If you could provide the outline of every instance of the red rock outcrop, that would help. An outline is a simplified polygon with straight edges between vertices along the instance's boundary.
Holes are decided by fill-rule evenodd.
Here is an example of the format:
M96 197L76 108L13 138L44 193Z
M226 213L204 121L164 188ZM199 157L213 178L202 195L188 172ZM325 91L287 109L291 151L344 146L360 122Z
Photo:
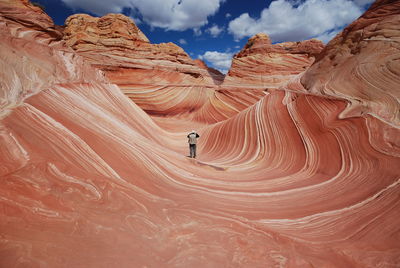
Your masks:
M400 1L383 1L379 0L363 15L349 26L340 34L330 41L315 63L302 79L302 83L309 92L317 94L326 95L344 99L351 103L344 114L348 116L357 116L365 114L370 114L390 124L400 127L400 92L399 88L400 82Z
M248 97L241 100L233 93L229 99L216 91L198 111L199 159L187 159L186 132L196 120L179 114L169 115L168 121L152 118L130 99L98 69L93 66L94 61L71 49L55 35L53 26L35 28L40 21L49 21L48 17L24 1L0 0L0 66L1 70L0 147L0 267L294 267L396 267L400 260L399 238L400 230L400 170L399 129L368 114L347 118L339 117L348 104L346 100L312 94L304 89L298 77L278 90L272 89L252 106ZM148 95L148 104L154 99L161 106L173 102L199 102L198 95L187 93L195 88L183 86L179 94L175 90L159 91L156 97ZM149 85L158 79L173 79L165 69L166 76L147 78ZM391 6L385 3L373 6L378 14ZM28 23L19 19L31 13L34 21ZM218 116L219 123L213 124L204 119Z
M14 1L4 0L0 0L0 4L2 4L2 8L1 13L2 17L8 20L7 25L2 24L1 27L8 27L10 31L10 29L14 27L19 27L22 25L31 29L32 29L32 33L23 33L27 35L32 34L31 38L40 37L42 40L42 42L48 42L53 41L56 39L62 39L62 33L57 30L51 18L45 14L43 10L39 7L31 4L29 0L22 0Z
M218 84L223 79L222 75L191 59L182 48L172 43L151 44L145 36L137 27L132 20L122 15L110 14L100 18L96 18L83 14L78 14L70 17L66 20L66 27L64 33L64 39L66 43L89 61L95 67L103 70L108 78L119 86L125 94L147 112L153 115L181 114L191 110L197 110L208 101L208 97L212 95L215 84L214 79ZM186 101L182 101L182 92L190 92ZM176 97L166 101L163 97L164 93Z
M235 55L232 61L232 65L225 80L225 85L231 85L238 84L242 86L246 86L252 88L256 87L267 88L276 88L284 84L296 75L306 70L313 62L316 56L321 52L323 45L321 41L314 39L298 42L289 42L277 44L272 44L270 38L265 34L257 34L249 39L246 45L239 53Z
M134 48L136 43L134 42L140 42L149 43L149 41L139 28L129 19L125 16L120 14L109 14L100 18L94 17L84 14L77 14L69 17L66 21L67 26L64 32L64 38L68 46L72 47L75 49L88 50L98 47L96 46L113 47Z
M64 41L95 67L104 71L108 79L119 86L125 94L150 115L159 117L174 116L178 115L182 118L190 119L194 125L224 120L244 109L257 101L266 94L258 91L250 90L245 92L227 87L221 88L224 78L220 72L207 66L199 60L192 60L182 49L173 43L151 44L136 34L138 30L126 30L130 28L137 29L133 21L122 15L110 15L100 18L96 18L86 15L79 14L69 17L66 22ZM124 21L123 30L114 27L121 24L114 20ZM102 31L96 25L101 22ZM163 118L154 118L159 122ZM119 32L128 33L121 36ZM165 100L165 95L171 96Z

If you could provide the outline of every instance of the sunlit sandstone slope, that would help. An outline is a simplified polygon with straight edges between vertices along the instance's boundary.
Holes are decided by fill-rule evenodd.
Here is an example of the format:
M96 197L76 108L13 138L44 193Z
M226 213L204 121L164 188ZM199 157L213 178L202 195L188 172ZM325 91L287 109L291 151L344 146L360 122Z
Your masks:
M272 44L270 38L265 34L257 34L249 39L244 48L237 54L233 57L232 65L224 84L234 86L252 88L276 88L287 83L289 79L304 71L314 62L315 56L319 54L323 48L323 44L321 41L314 39L298 42L288 42L276 44Z
M122 15L110 14L100 18L96 18L83 14L77 14L67 18L64 33L64 41L80 55L86 58L93 66L103 70L109 79L120 87L124 93L149 114L154 115L178 114L185 113L190 110L197 110L204 104L212 93L215 86L214 77L222 81L223 77L220 73L210 73L206 66L190 58L183 49L173 43L151 44L130 18ZM193 97L187 99L186 94ZM164 98L167 94L171 98Z
M25 1L0 0L1 69L0 154L0 267L307 267L397 267L400 262L400 145L398 128L370 114L348 117L341 115L348 105L347 98L328 97L307 90L308 72L299 75L277 89L271 88L253 104L236 99L243 107L234 113L228 112L216 120L208 120L213 112L206 113L208 98L196 113L204 113L203 120L178 113L165 113L166 120L161 122L151 113L152 117L131 99L85 56L69 47L63 33L53 26L48 16ZM195 160L185 157L187 148L184 128L197 123L200 129L199 158ZM397 2L382 1L373 7L373 12L380 14L390 8L398 11ZM159 88L157 98L167 103L182 95L190 99L185 90L175 96ZM385 65L395 67L398 62L386 57ZM376 40L384 46L388 40ZM217 106L218 111L224 111L225 106ZM398 26L390 32L400 31Z
M250 38L243 50L235 56L231 70L226 78L219 72L209 68L199 60L193 60L179 47L173 43L151 44L137 27L132 20L122 15L110 14L100 18L96 18L83 14L72 15L67 19L63 37L66 43L95 67L103 70L109 80L118 85L126 95L149 114L153 116L163 116L178 115L193 122L208 123L218 122L226 119L253 104L265 95L265 90L283 85L294 76L302 72L311 65L315 57L322 49L323 45L320 41L314 40L299 42L291 42L272 45L267 35L259 34Z
M357 116L365 114L370 114L396 127L400 127L400 106L399 102L400 94L399 86L400 82L400 1L386 1L377 2L365 14L332 40L321 54L313 66L301 80L309 92L345 99L350 103L346 113L350 116Z

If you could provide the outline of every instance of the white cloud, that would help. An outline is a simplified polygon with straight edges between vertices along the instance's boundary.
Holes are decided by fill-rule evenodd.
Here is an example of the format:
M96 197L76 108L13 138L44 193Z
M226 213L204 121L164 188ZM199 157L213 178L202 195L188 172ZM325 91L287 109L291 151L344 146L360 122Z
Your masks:
M188 42L184 39L182 38L177 41L182 45L186 45L187 43Z
M226 13L225 17L228 18L230 18L232 15L230 13Z
M200 28L208 23L208 17L215 14L219 9L221 3L226 0L205 0L201 1L195 0L83 0L62 0L66 5L74 9L80 8L100 16L110 13L121 13L124 8L130 8L136 11L142 16L142 20L153 27L159 27L164 29L181 31L196 28Z
M118 13L122 12L123 7L128 7L130 2L130 0L114 0L110 1L100 0L88 0L84 1L80 0L62 0L66 5L74 9L78 9L79 8L84 10L89 11L97 15L104 15L108 13Z
M214 51L208 51L203 54L204 55L199 55L199 59L204 60L210 63L212 67L221 71L221 72L226 74L229 69L231 65L233 54L234 53L226 53Z
M214 24L214 25L206 30L206 32L208 32L211 36L215 38L220 35L223 31L223 28L221 28Z
M194 35L196 36L200 36L202 33L201 29L199 28L193 28Z
M229 23L229 32L234 35L235 40L239 40L245 37L249 37L258 33L263 32L269 34L273 42L284 41L297 41L320 36L325 37L329 36L332 32L341 30L346 25L350 23L362 14L362 9L355 2L348 0L307 0L299 4L289 0L278 0L272 2L269 7L261 11L260 18L251 18L247 12L236 18ZM358 2L366 2L370 0L358 0Z
M340 31L341 30L335 30L333 31L324 33L314 38L321 40L321 41L326 44L327 43L335 37Z

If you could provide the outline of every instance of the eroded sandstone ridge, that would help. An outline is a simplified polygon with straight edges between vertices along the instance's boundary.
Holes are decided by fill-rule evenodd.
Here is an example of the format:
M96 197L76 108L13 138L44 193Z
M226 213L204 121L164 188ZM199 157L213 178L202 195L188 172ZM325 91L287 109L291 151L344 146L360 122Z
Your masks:
M95 67L103 70L107 77L121 88L123 92L147 112L154 115L180 114L190 110L197 109L207 101L207 96L213 93L209 89L214 88L215 82L223 80L223 75L217 71L212 71L205 66L191 59L182 48L172 43L151 44L147 38L137 27L132 20L122 15L110 14L100 18L96 18L83 14L79 14L69 17L66 21L66 26L64 32L64 39L68 45L76 51ZM197 96L198 105L189 100L187 104L174 102L173 98L166 103L159 91L168 92L176 97L178 102L182 91L188 91L192 89L190 93Z
M142 32L130 19L123 15L119 14L109 14L100 18L93 17L85 14L76 14L68 18L66 22L67 27L64 31L64 38L68 46L72 47L77 50L86 50L95 49L98 47L114 47L135 48L140 42L149 43L148 39Z
M101 18L96 18L83 14L78 14L67 18L64 33L64 39L67 45L71 47L90 62L94 67L102 69L108 78L122 89L124 93L149 114L162 116L168 115L179 115L201 122L217 122L226 119L253 104L265 95L265 89L276 88L284 84L296 75L302 72L312 64L316 55L322 50L323 44L316 40L293 42L272 45L267 35L259 34L250 39L242 51L234 58L232 67L226 79L218 70L211 69L198 60L193 60L185 53L183 49L173 43L151 44L143 34L136 26L132 20L122 15L110 14ZM166 92L175 97L166 101L164 97Z
M303 73L300 62L312 61L302 52L301 60L293 53L294 67L284 64L291 80L264 88L256 83L251 72L244 68L243 84L233 87L228 80L216 82L211 71L199 61L194 61L173 45L184 60L179 64L167 51L148 59L158 48L143 37L132 39L132 33L138 30L117 15L110 15L123 29L111 37L109 28L103 28L107 41L96 39L100 34L81 33L89 42L81 42L54 25L46 14L25 0L0 0L0 183L0 267L338 267L396 267L400 262L400 140L400 133L395 120L375 112L342 115L359 95L352 95L362 86L378 80L390 95L382 105L373 97L371 88L361 97L375 103L374 111L389 111L399 89L389 87L399 66L397 45L399 1L379 1L359 20L350 26L321 53L312 67ZM200 134L198 160L187 159L186 133L194 127ZM345 91L339 85L339 78L323 80L330 73L339 72L339 66L360 70L356 80L345 81ZM263 44L244 48L242 59L277 48L261 38ZM377 30L382 34L378 37L357 42L355 36ZM370 66L361 60L369 57L380 60L379 65L391 70L385 73L372 62ZM350 63L351 68L332 62L335 48L337 60ZM359 49L354 55L347 49L353 41ZM327 97L325 88L332 88ZM232 67L232 75L239 65ZM380 46L384 54L379 57Z
M276 44L272 44L267 34L257 34L249 39L246 45L239 53L234 56L231 68L226 79L230 84L249 85L253 87L275 88L283 85L294 76L304 71L314 62L315 56L320 53L324 46L321 41L314 39L298 42L288 42Z
M314 93L346 99L350 105L346 112L346 116L357 116L368 113L400 128L400 92L399 88L400 82L400 33L399 29L400 23L400 1L378 1L361 17L350 25L330 42L314 65L301 80L307 90Z

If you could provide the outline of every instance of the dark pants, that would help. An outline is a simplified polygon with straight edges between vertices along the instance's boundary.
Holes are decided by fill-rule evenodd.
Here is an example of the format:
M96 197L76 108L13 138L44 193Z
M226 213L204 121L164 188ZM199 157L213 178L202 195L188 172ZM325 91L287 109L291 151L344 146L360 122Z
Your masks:
M196 144L189 144L190 150L190 156L191 158L195 158L196 156Z

